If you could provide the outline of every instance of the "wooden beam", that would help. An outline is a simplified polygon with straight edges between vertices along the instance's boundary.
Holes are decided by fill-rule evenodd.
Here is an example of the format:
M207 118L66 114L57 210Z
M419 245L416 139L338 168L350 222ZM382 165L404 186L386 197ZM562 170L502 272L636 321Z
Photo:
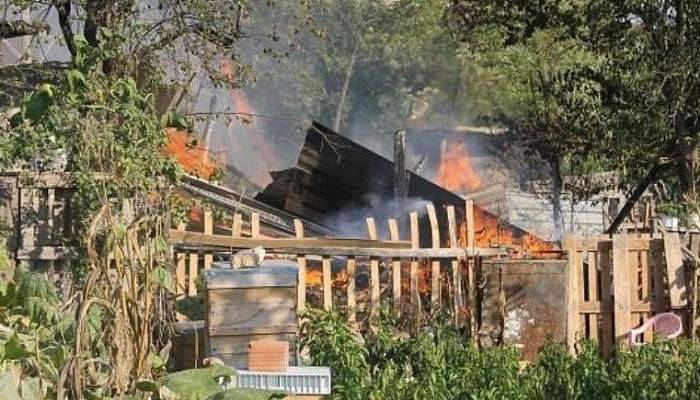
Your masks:
M473 256L485 256L506 255L508 250L499 248L476 248L472 250L461 248L442 248L438 249L420 248L413 249L405 247L411 242L401 241L396 242L386 241L370 241L358 239L319 239L315 238L299 239L284 239L274 238L252 239L245 238L237 239L222 235L208 235L198 232L182 232L175 230L170 230L170 243L176 248L196 251L200 250L219 249L226 251L233 249L244 249L262 246L270 253L289 254L323 254L331 256L381 257L415 258L449 258Z
M404 130L400 130L394 133L394 161L393 165L394 169L393 179L394 189L394 199L398 208L401 202L407 197L408 193L407 180L407 176L405 168L405 139L406 133Z
M311 238L298 239L276 238L245 238L237 239L224 235L209 235L199 232L184 232L176 230L170 230L170 241L174 244L209 247L240 248L248 248L260 246L273 249L318 248L351 248L355 247L362 248L391 249L410 249L410 243L406 241L394 242L390 241L355 239L333 239Z

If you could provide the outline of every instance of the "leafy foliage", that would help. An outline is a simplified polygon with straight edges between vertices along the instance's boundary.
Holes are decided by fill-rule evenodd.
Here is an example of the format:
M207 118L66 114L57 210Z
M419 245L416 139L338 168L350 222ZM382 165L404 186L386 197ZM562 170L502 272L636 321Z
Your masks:
M581 342L578 355L572 356L563 345L552 345L542 350L537 360L531 364L523 367L517 349L506 347L479 349L465 340L452 328L444 324L434 324L415 336L404 335L395 327L400 320L393 318L383 318L372 333L362 337L354 333L340 313L315 310L308 310L302 330L301 346L308 350L311 364L331 366L334 384L331 399L415 399L420 398L443 399L645 399L700 399L698 375L700 364L700 346L687 340L661 341L634 349L619 349L616 357L609 362L602 360L595 343Z

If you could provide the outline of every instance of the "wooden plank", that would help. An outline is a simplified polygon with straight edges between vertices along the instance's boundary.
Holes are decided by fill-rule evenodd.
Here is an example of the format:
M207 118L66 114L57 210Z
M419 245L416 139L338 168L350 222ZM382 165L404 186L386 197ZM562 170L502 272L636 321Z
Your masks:
M251 216L251 238L256 239L260 238L260 215L257 213L252 213Z
M599 285L598 261L597 259L598 253L592 251L588 253L588 301L599 301L598 295ZM598 315L589 315L588 317L589 339L598 341Z
M51 173L43 172L41 173L23 173L18 181L19 188L31 187L34 188L69 188L73 187L71 173L63 172ZM95 174L95 177L102 179L102 174Z
M599 316L598 320L600 328L600 340L601 352L604 358L608 359L612 351L613 345L612 316L613 308L612 304L611 255L611 247L604 246L601 244L598 249L598 260L600 268L600 278L599 282L600 288L600 303L596 307L596 311L606 313Z
M466 236L467 244L466 242L466 247L474 249L475 245L475 228L474 211L473 213L474 205L473 200L467 199L465 202Z
M395 219L389 219L388 222L389 234L391 242L392 241L400 241L399 236L400 238L398 223L399 222Z
M236 239L222 235L208 235L198 232L182 232L170 230L170 243L178 249L200 251L215 249L228 252L232 249L246 249L261 246L269 253L290 254L324 254L332 256L378 257L419 258L450 258L476 256L495 256L508 254L506 249L496 248L476 248L472 249L458 248L440 248L436 249L428 248L404 248L411 242L403 241L396 242L386 241L372 241L357 239L327 239L309 238L301 240L297 239L275 238L250 239L246 238Z
M419 313L420 308L420 299L418 283L418 262L415 258L410 261L410 269L409 273L410 281L411 301ZM410 226L411 244L412 249L419 249L419 231L418 216L417 212L411 212L409 215Z
M213 235L213 219L211 211L204 211L204 233L209 235ZM208 253L204 255L204 268L210 268L213 262L213 253Z
M187 254L183 252L176 252L176 294L180 295L185 293L186 285L186 263L185 259ZM177 229L183 231L185 230L185 223L180 223Z
M371 314L376 316L380 301L380 286L379 263L379 259L376 257L370 257L370 290ZM377 230L374 218L366 218L367 231L369 239L374 241L378 240Z
M625 343L628 338L628 333L632 327L632 322L631 281L629 259L629 250L627 246L627 234L613 235L612 256L614 309L615 337L617 343Z
M293 309L295 305L295 299L296 291L294 287L256 287L232 288L220 285L213 289L207 288L208 291L209 311L223 315L227 313L234 318L243 314L236 307L240 305L242 307L263 305L267 304L272 305L281 305L285 310L288 308ZM274 317L292 323L296 320L296 315L292 314L279 315ZM211 321L211 325L220 322L230 323L230 319L224 318L221 320Z
M16 260L26 260L28 261L33 260L40 261L38 260L51 261L67 259L77 255L77 248L66 246L31 246L29 247L21 247L16 250Z
M396 308L400 310L401 296L401 263L400 259L396 258L391 258L392 272L392 287L393 301ZM390 240L395 241L400 241L398 223L396 219L389 219L388 221Z
M650 250L651 271L653 280L652 284L654 309L656 313L667 312L670 306L666 294L666 290L667 286L666 281L666 263L664 259L664 244L663 241L652 243Z
M641 276L640 291L640 296L639 300L649 303L651 300L651 284L649 262L648 263L649 255L649 251L639 251L639 260Z
M564 249L568 251L567 272L566 282L567 282L565 301L566 307L566 342L570 352L574 353L577 340L577 336L579 329L579 274L582 268L582 261L576 248L575 243L575 238L571 236L564 237L563 245Z
M681 250L681 246L679 234L675 232L669 232L664 235L664 251L666 258L666 273L668 280L669 296L670 304L672 309L683 308L687 306L687 300L686 281L683 262L683 255Z
M297 284L297 312L301 312L305 309L306 297L306 258L301 254L297 256L298 273ZM298 239L304 239L304 227L302 221L298 219L294 219L293 224L294 224L295 236Z
M347 299L348 317L351 324L356 324L356 313L357 309L356 304L356 296L355 292L356 284L356 261L354 257L348 257L346 261L346 265L348 277L347 294Z
M328 310L332 310L332 302L333 298L332 289L331 262L330 257L324 256L322 260L322 273L323 295L323 299L324 309Z
M434 307L439 307L441 300L441 281L440 260L431 260L431 301ZM433 204L427 204L426 207L431 230L431 243L433 249L439 249L441 244L440 241L439 228L435 208Z
M190 245L191 246L232 248L248 248L260 246L267 248L287 249L302 248L351 248L355 247L362 248L391 249L411 249L410 242L404 241L397 242L377 240L351 239L334 239L314 238L298 239L276 238L245 238L237 239L224 235L207 235L201 232L183 232L176 230L170 230L170 241L174 244Z
M196 280L198 276L198 253L189 253L189 273L188 286L187 290L188 296L197 296Z
M297 329L297 324L291 325L268 326L252 327L221 326L209 327L209 334L212 336L245 335L271 334L286 333L296 333Z
M55 189L50 187L47 191L47 223L48 232L47 233L47 239L53 242L56 238L55 236L54 225L54 218L55 196Z
M607 235L599 237L577 240L577 249L580 251L597 251L600 245L604 248L611 249L612 241ZM633 251L639 251L648 250L650 247L650 242L654 240L647 237L630 237L628 240L628 250Z
M456 326L460 324L459 318L460 310L464 307L464 303L460 270L460 263L458 259L451 260L452 284L453 289L451 294L454 313L454 322ZM457 232L456 218L454 206L448 206L446 210L447 214L449 242L451 248L459 247Z
M242 227L242 215L238 213L237 213L233 215L232 230L232 237L237 239L242 237L241 233Z

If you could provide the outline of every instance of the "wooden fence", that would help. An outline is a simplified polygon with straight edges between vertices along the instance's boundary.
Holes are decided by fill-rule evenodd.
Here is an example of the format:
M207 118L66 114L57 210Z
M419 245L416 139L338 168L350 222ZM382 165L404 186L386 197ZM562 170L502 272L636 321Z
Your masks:
M368 293L370 313L375 314L382 297L381 275L389 277L386 297L390 297L395 304L401 304L403 300L402 287L409 287L410 303L415 304L419 302L419 266L423 263L430 265L430 303L445 303L456 309L466 306L464 288L473 285L473 278L463 266L470 257L502 254L501 249L480 249L472 247L461 247L458 242L458 233L454 207L448 207L444 210L448 224L448 247L442 247L436 209L430 204L425 209L430 230L431 244L430 248L420 248L419 213L413 211L407 218L408 232L407 239L400 236L399 221L392 219L385 221L389 237L385 240L379 239L377 222L372 218L366 218L367 239L337 239L306 237L303 224L298 220L294 220L295 238L269 238L260 236L260 218L255 212L250 215L248 237L242 235L243 217L239 214L234 215L227 235L214 233L215 229L211 213L205 212L202 232L186 231L184 225L170 231L170 241L175 249L176 279L177 292L183 296L197 296L196 282L200 269L211 267L215 254L230 253L237 250L263 246L266 252L295 259L298 265L297 311L303 310L307 302L307 270L310 263L320 259L322 305L327 309L346 307L351 320L355 320L358 307L356 275L361 264L367 263L369 271ZM332 265L336 266L336 275L341 274L347 276L344 296L334 296L333 287ZM474 243L473 215L467 210L465 222L467 243ZM408 264L408 276L402 275L402 264ZM338 303L338 299L344 299L345 304ZM449 295L444 292L446 287Z
M627 341L629 330L638 326L653 315L660 312L673 311L684 317L684 326L687 332L694 331L695 324L689 314L693 296L689 286L691 272L684 265L681 242L678 233L668 233L658 237L633 237L626 235L616 235L610 238L582 240L572 237L565 238L563 247L568 252L567 285L567 342L572 349L578 339L585 338L598 340L604 354L608 355L617 343ZM642 341L647 342L653 339L653 334L645 334Z
M16 260L40 268L46 266L50 269L55 261L64 259L71 255L76 234L76 223L71 202L72 189L69 175L65 173L2 173L0 177L0 223L5 226L9 233L6 245Z

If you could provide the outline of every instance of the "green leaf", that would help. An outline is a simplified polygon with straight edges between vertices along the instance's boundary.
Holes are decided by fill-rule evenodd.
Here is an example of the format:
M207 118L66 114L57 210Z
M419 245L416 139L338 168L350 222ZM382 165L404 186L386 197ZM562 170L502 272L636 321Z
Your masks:
M14 334L3 344L1 353L0 355L2 359L9 360L20 360L28 357L33 354L27 350L25 344L21 342L17 334Z
M159 266L153 270L152 275L153 282L159 286L165 289L170 293L174 293L175 291L174 283L172 277L172 275L168 269L162 266Z

